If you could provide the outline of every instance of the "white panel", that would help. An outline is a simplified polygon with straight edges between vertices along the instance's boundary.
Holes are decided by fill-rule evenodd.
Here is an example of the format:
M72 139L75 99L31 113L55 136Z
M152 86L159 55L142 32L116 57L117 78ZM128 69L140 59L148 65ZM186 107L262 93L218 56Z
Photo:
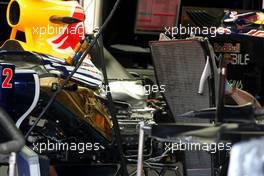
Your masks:
M83 0L83 6L85 13L86 17L85 22L85 26L86 32L90 33L92 32L94 28L95 18L95 12L96 4L98 0Z

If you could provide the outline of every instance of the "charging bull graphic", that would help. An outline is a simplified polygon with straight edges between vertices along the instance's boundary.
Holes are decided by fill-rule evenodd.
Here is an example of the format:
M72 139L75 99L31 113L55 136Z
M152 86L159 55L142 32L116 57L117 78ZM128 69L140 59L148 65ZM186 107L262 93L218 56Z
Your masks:
M63 32L64 33L60 33L56 36L48 40L53 47L53 48L59 52L62 52L66 50L69 50L69 52L73 52L74 49L77 44L82 38L84 35L85 31L84 27L84 23L82 21L84 21L85 17L84 13L81 7L77 6L76 6L72 15L70 16L72 17L81 21L81 22L77 23L69 24L64 27Z
M40 53L47 54L63 59L67 58L67 57L73 53L73 50L78 42L80 41L84 34L84 20L85 16L82 7L75 1L49 0L10 0L7 10L7 22L12 28L10 36L10 40L17 40L20 44L24 50L31 51L35 51ZM24 38L20 36L26 36ZM30 8L28 7L30 3Z

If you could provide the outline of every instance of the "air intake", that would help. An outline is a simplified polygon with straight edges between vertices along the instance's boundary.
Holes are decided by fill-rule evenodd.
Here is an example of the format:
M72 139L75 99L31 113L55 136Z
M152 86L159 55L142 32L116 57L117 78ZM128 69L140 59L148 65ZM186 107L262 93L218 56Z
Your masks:
M9 16L6 16L9 18L9 22L13 25L17 25L19 23L20 15L20 9L19 5L17 1L13 1L10 5L9 10Z

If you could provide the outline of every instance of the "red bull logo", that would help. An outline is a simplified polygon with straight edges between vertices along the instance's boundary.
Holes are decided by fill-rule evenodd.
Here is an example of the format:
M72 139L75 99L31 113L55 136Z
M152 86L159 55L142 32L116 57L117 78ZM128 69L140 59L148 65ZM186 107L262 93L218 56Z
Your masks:
M84 23L85 15L83 9L79 6L75 6L72 14L71 17L78 19L83 22L81 22L72 24L69 24L62 28L62 30L60 29L55 32L58 32L58 35L49 39L48 40L55 50L63 52L66 50L70 50L70 52L74 50L75 47L80 41L83 37L85 33Z

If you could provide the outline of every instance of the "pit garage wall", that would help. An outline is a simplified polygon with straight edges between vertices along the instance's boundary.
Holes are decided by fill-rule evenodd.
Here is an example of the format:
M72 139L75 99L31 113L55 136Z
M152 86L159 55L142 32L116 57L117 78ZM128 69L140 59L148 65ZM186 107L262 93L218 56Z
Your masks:
M209 39L213 47L217 58L221 58L225 53L231 54L231 55L234 60L233 64L228 64L228 73L227 79L235 86L241 89L245 90L249 92L259 100L262 105L264 104L264 53L263 49L264 43L264 37L258 37L250 36L235 34L229 35L222 35Z

